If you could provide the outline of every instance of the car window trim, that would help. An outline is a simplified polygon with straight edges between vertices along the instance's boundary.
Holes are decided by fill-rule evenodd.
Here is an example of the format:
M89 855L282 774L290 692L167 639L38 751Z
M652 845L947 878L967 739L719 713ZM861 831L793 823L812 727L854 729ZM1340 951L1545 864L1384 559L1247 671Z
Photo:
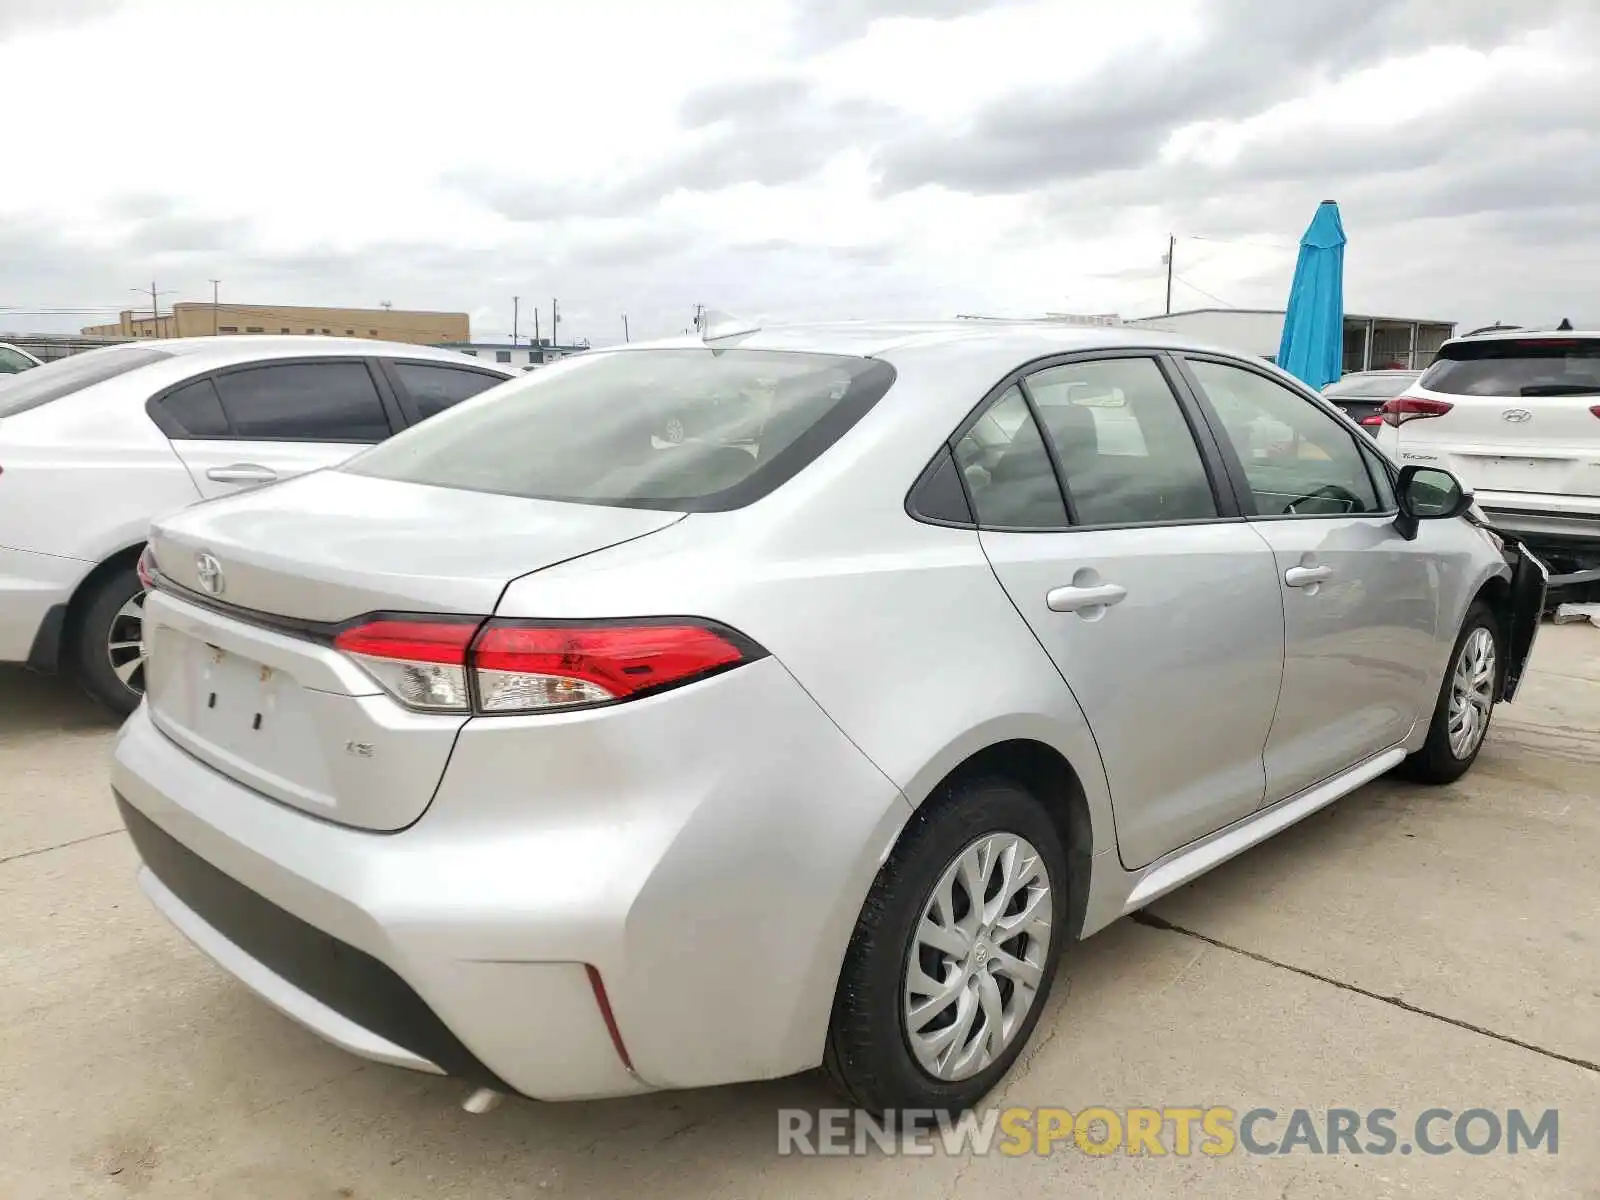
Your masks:
M372 360L385 379L394 397L402 419L401 428L409 427L427 419L421 416L414 397L410 392L396 368L402 365L430 367L478 375L491 380L491 387L519 377L503 375L468 362L456 363L424 358L403 357L385 358Z
M1240 510L1248 521L1295 521L1381 518L1395 516L1397 510L1339 514L1287 513L1260 513L1243 462L1239 456L1214 405L1189 366L1190 362L1206 362L1238 368L1277 385L1307 401L1345 429L1353 449L1362 463L1376 499L1381 500L1360 440L1368 437L1336 404L1290 377L1286 378L1259 368L1256 364L1213 352L1180 350L1172 352L1176 365L1199 408L1212 428L1239 502Z
M386 389L386 381L380 381L381 372L373 370L373 358L357 355L313 355L265 359L211 368L164 387L151 395L145 403L146 413L164 436L173 441L349 445L366 446L378 444L370 441L305 437L261 437L237 433L225 403L221 407L230 431L224 435L196 436L187 432L163 409L161 401L173 393L203 380L209 380L215 388L217 379L227 375L255 369L287 365L314 365L328 363L359 363L365 366L376 391L391 437L405 424L393 396Z
M1154 359L1188 424L1204 466L1218 513L1215 517L1181 518L1175 520L1017 527L989 524L977 519L977 509L963 472L957 474L975 520L964 527L993 532L1020 533L1074 533L1241 523L1247 518L1214 431L1203 410L1195 403L1179 366L1165 347L1141 347L1114 347L1043 355L1013 368L974 405L946 440L942 451L953 455L956 447L1013 384L1021 385L1027 376L1058 366L1125 358ZM1063 484L1057 451L1039 419L1035 402L1025 386L1019 386L1037 429L1044 440L1069 519L1074 511ZM908 492L908 513L918 520L927 520L914 513ZM912 491L923 477L920 473Z

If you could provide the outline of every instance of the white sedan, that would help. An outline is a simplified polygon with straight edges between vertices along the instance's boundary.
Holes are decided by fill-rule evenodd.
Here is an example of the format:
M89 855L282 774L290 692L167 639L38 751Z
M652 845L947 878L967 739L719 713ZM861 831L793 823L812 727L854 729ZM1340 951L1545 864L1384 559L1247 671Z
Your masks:
M108 346L36 367L0 386L0 662L20 662L45 673L70 672L99 700L124 715L136 706L144 689L143 589L134 570L152 519L194 503L336 464L361 448L512 377L509 371L428 347L341 338L244 336L156 340Z

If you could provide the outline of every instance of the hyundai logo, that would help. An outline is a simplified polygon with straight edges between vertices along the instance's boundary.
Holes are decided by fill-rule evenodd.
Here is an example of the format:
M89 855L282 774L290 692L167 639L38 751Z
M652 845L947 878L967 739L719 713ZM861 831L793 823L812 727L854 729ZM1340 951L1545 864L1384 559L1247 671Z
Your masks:
M1523 423L1531 420L1532 414L1529 410L1520 408L1506 409L1502 414L1502 419L1508 422L1515 423Z
M208 553L198 553L195 560L198 584L206 592L214 596L221 596L225 590L225 578L220 564L217 559Z

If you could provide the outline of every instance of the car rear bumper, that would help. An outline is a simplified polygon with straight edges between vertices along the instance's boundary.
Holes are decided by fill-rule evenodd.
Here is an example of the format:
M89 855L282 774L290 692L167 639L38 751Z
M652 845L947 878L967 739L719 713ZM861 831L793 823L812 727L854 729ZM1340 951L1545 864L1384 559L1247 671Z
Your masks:
M1534 493L1475 490L1474 499L1496 527L1524 537L1591 538L1600 539L1600 497L1574 496Z
M93 565L70 558L0 547L0 662L25 662L44 669L54 668L55 663L34 654L41 632L51 620L53 611L63 613L78 583Z
M194 759L164 735L141 706L118 735L111 781L144 862L141 883L158 908L197 945L273 1005L334 1043L376 1061L449 1074L541 1099L573 1099L782 1076L820 1063L837 971L866 890L910 810L896 788L841 734L777 662L766 659L709 681L608 712L469 721L430 810L407 831L385 834L340 827L271 801ZM557 728L577 750L564 765L551 757L547 739ZM601 979L622 1046L613 1041L589 968Z

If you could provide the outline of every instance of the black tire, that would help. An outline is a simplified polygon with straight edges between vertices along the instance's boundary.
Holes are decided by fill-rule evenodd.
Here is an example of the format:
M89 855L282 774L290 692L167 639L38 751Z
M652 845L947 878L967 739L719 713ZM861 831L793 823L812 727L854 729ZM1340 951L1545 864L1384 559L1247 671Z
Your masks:
M1496 616L1486 604L1477 600L1468 610L1451 652L1436 700L1426 741L1421 749L1411 755L1401 764L1396 773L1415 782L1438 785L1451 783L1461 778L1472 766L1482 748L1493 713L1493 700L1497 699L1504 670L1504 636ZM1465 757L1459 757L1451 745L1449 726L1452 685L1457 665L1469 640L1478 629L1487 629L1494 645L1495 659L1493 692L1489 710L1484 719L1484 730Z
M1003 1077L1026 1045L1046 1004L1065 940L1068 887L1065 853L1053 822L1030 792L1003 778L985 778L957 785L925 802L911 821L869 892L847 951L834 1002L823 1069L849 1102L874 1114L907 1108L959 1113L975 1104ZM988 1067L964 1080L944 1081L924 1071L911 1050L902 1013L902 993L912 937L936 883L955 858L976 839L991 833L1013 833L1026 839L1038 851L1051 891L1051 934L1034 1002L1014 1038Z
M83 608L74 632L73 653L77 678L81 686L98 702L119 716L128 716L138 706L143 694L142 667L129 687L115 672L109 647L114 623L118 624L119 641L131 633L126 618L118 617L125 606L144 591L133 566L111 572L96 585ZM119 653L119 662L128 657L125 651Z

